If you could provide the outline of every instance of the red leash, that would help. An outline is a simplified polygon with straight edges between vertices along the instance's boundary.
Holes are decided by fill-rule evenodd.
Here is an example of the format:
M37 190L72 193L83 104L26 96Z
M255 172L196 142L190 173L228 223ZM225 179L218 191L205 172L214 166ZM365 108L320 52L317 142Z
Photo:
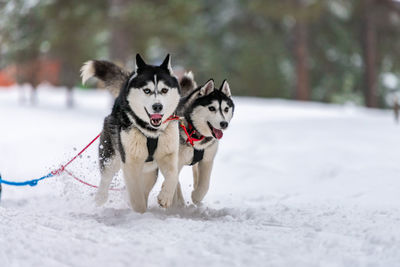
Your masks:
M51 172L52 175L59 175L63 173L64 172L71 176L72 178L81 183L94 188L98 188L98 186L88 183L77 177L71 172L66 169L66 167L70 164L77 158L86 150L100 137L101 133L99 133L89 144L84 147L81 151L65 164L63 165L59 168L58 169ZM124 189L114 188L110 188L109 190L120 191Z
M163 123L165 123L169 121L178 120L180 119L180 117L176 115L171 115L170 117L166 119Z
M79 182L91 187L96 188L98 188L98 186L88 183L74 175L74 174L65 168L69 165L88 149L101 135L101 133L100 133L88 144L76 155L65 164L60 166L58 169L54 170L47 174L39 178L20 182L11 181L3 179L2 178L0 174L0 187L1 189L1 184L5 184L15 186L25 186L27 185L31 186L35 186L37 185L39 181L59 175L65 172L66 173ZM177 120L181 119L179 117L175 115L171 115L164 123L174 120ZM109 190L112 190L119 191L124 189L113 188L109 188Z
M79 182L93 188L98 188L98 186L89 183L79 178L71 172L66 169L66 167L82 154L100 137L101 133L99 133L91 142L84 147L81 151L65 164L63 165L59 168L58 169L51 172L52 175L59 175L64 172L66 173L74 179ZM184 131L188 138L187 138L186 142L188 142L193 146L195 142L200 141L204 139L204 135L200 138L195 138L191 136L197 132L193 130L190 135L187 130L185 125L181 122L180 121L180 126ZM168 119L163 122L163 123L167 123L168 121L179 120L180 120L180 117L175 115L171 115ZM119 191L123 190L123 188L111 188L108 190ZM192 128L191 126L188 127Z
M74 179L79 182L86 185L94 188L98 188L98 186L91 184L82 180L77 177L71 172L65 169L63 170ZM121 191L124 189L122 188L111 188L113 187L109 188L109 190L116 191Z
M83 148L80 152L64 165L60 165L62 166L60 168L56 170L51 172L53 175L57 175L62 173L63 171L64 173L65 168L71 163L79 156L90 146L100 137L101 133L99 133L90 143Z
M77 158L86 150L100 137L101 133L99 133L89 144L84 147L81 151L65 164L63 165L59 168L58 169L51 172L52 175L59 175L63 173L64 172L71 176L72 178L81 183L94 188L98 188L98 186L94 185L84 181L76 176L71 172L66 169L66 167L70 164ZM108 188L110 189L108 190L119 191L124 190L121 188Z
M187 137L187 138L186 142L192 144L190 145L194 146L194 142L197 142L202 140L206 137L202 136L199 138L191 137L197 132L194 130L189 134L185 125L181 122L180 121L180 126L184 131ZM166 121L176 120L180 120L180 117L175 115L171 115L164 123L168 122ZM192 126L190 125L189 124L189 129L192 130Z
M73 178L77 181L93 188L98 188L98 186L89 183L79 178L71 172L65 169L70 164L77 158L86 150L100 137L101 133L100 133L87 145L75 156L65 164L63 165L58 169L51 172L51 174L55 175L59 175L64 172L71 176ZM171 115L168 119L163 122L165 123L174 120L178 120L181 118L180 117L175 115ZM110 188L109 190L120 191L124 189L114 188Z

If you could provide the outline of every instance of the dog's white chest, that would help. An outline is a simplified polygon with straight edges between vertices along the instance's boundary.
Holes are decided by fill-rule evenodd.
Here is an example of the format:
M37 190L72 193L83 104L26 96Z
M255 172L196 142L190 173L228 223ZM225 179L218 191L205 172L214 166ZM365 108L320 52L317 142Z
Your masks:
M126 131L121 131L120 135L121 139L122 146L126 156L132 159L140 160L144 160L146 159L148 155L147 146L147 139L138 129L134 128L133 128Z
M182 145L181 144L179 153L180 159L180 161L182 165L190 165L193 161L194 153L194 149L197 147L193 148L192 146L186 145ZM218 142L214 142L213 144L204 148L204 152L202 160L207 161L213 161L214 158L217 152L218 146Z
M146 160L149 154L147 143L147 137L136 128L133 128L127 131L121 131L121 142L125 153L127 158L138 160ZM177 153L179 145L178 132L178 127L176 122L170 122L163 132L158 136L158 143L154 155L155 160L169 154Z

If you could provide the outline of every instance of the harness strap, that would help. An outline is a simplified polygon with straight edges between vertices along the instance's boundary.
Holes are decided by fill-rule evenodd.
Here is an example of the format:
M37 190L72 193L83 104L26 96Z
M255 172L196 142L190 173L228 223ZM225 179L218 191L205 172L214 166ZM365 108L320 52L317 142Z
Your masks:
M204 154L204 150L203 149L201 150L194 149L193 159L190 165L192 166L193 165L199 162L203 159Z
M170 117L166 119L163 123L165 123L169 121L178 120L180 120L180 117L176 115L171 115Z
M158 138L155 138L147 137L147 141L148 157L145 162L151 162L154 160L154 156L153 158L156 149L157 149L158 142Z
M193 135L195 135L197 133L189 123L190 134L187 130L186 126L185 126L181 121L180 126L183 130L184 131L186 136L187 136L186 143L190 143L191 146L194 146L194 142L202 141L205 137L203 135L198 138L193 137Z
M145 162L152 162L154 159L154 155L156 148L157 150L158 142L158 138L147 137L147 141L148 157ZM167 123L168 121L179 120L180 118L180 117L175 115L171 115L170 117L166 119L163 123Z

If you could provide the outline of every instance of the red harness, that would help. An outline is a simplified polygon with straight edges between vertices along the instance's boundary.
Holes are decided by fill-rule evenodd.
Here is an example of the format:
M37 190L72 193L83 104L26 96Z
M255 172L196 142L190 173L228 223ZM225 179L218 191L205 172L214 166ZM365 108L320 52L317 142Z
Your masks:
M202 134L200 138L196 138L192 136L195 135L197 131L195 130L191 124L188 125L190 133L188 131L185 125L180 121L180 126L184 131L187 137L186 142L191 144L191 146L194 146L194 142L202 141L205 138ZM165 123L168 121L176 120L180 120L180 118L180 117L175 115L171 115L168 119L163 122Z
M186 128L184 124L182 123L180 123L180 126L184 131L187 137L186 143L190 143L193 147L194 146L194 142L197 142L203 140L205 137L203 135L199 138L192 137L195 133L196 135L196 130L194 130L192 125L191 124L187 125L189 126L190 135Z

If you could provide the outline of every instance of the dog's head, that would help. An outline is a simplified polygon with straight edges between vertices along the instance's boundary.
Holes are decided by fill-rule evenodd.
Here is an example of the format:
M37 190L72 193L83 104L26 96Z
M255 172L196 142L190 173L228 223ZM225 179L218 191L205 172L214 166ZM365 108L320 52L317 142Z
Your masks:
M214 87L214 81L211 79L192 93L192 95L188 97L192 99L191 104L185 107L188 109L185 115L199 133L205 136L211 136L217 139L221 139L223 135L223 131L226 130L233 116L234 110L234 106L229 85L226 79L218 89Z
M147 65L138 53L136 56L136 66L135 70L128 78L121 93L136 116L156 129L160 127L163 121L165 121L168 117L174 113L179 102L180 96L180 87L177 79L173 74L170 59L170 55L168 55L160 66Z

